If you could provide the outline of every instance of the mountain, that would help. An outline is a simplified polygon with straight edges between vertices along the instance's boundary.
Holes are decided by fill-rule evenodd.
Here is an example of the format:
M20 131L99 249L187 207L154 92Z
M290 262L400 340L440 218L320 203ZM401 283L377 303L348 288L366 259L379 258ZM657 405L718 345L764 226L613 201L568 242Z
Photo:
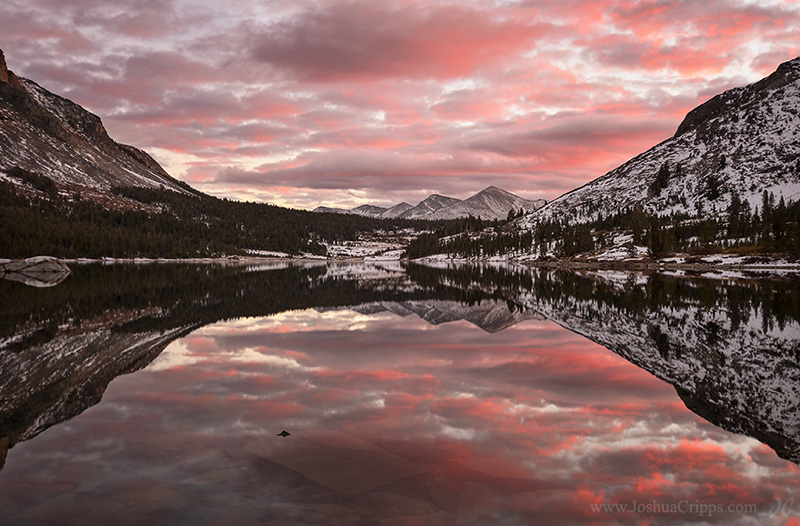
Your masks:
M404 213L413 208L413 206L405 202L401 202L387 209L382 213L380 217L385 218L394 218L402 216Z
M380 217L388 209L381 207L367 204L356 207L351 211L354 213L370 217Z
M546 204L545 200L528 200L494 186L490 186L478 193L460 202L438 210L429 215L431 219L453 219L470 215L487 219L506 219L510 210L518 211L522 208L526 212L532 212L539 209Z
M458 199L438 194L433 194L399 216L405 219L429 219L430 215L440 210L451 206L461 201Z
M521 221L521 225L530 227L541 219L566 218L574 223L589 221L641 203L645 211L663 216L671 214L686 214L693 217L718 217L728 208L734 192L753 209L761 206L762 192L774 193L776 204L783 196L786 201L800 198L800 57L779 66L773 74L753 84L728 90L689 112L673 136L599 178L561 196Z
M411 219L434 220L447 220L470 216L491 220L506 219L510 210L518 211L522 209L526 212L532 212L544 206L545 200L527 200L495 186L491 186L462 201L458 199L438 194L432 194L415 206L402 202L387 209L372 205L364 205L351 209L334 208L322 206L315 208L312 212L323 213L358 214L370 217Z
M319 213L354 214L368 217L381 218L397 218L413 207L407 203L402 202L389 208L366 204L350 209L321 206L316 207L312 212Z
M120 186L167 189L182 193L198 193L186 185L173 178L149 155L134 147L117 143L109 137L99 117L89 112L73 102L52 93L30 80L18 77L7 68L4 56L0 50L0 172L7 172L15 167L50 178L53 182L65 185L76 185L104 191Z
M351 210L331 207L322 206L314 208L313 212L318 213L325 213L346 214L355 213Z

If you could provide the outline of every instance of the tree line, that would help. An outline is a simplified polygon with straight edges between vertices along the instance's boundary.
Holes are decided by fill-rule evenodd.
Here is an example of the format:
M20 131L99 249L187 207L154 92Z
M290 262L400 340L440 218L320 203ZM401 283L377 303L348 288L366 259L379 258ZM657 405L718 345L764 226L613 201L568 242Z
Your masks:
M779 254L795 259L800 258L800 202L778 199L771 193L764 191L759 209L734 193L725 214L713 217L706 216L701 207L696 215L681 214L659 215L645 211L640 204L585 223L573 224L561 217L541 221L528 230L519 230L511 220L481 233L471 231L447 236L442 231L420 236L407 246L407 256L412 259L437 254L448 254L468 258L529 253L567 257L613 246L615 237L624 233L631 234L629 247L632 251L636 245L646 247L650 256L657 258L678 252L696 255L724 252L747 255L768 254ZM662 184L657 177L654 187L659 189Z
M196 193L189 195L163 189L121 187L112 189L112 195L144 205L130 209L108 206L73 192L65 192L48 177L14 167L6 173L24 184L0 181L0 246L0 257L19 258L42 254L66 258L89 257L125 257L180 258L247 254L248 249L289 253L326 255L325 243L359 239L361 233L412 228L419 230L445 227L447 222L373 218L351 214L323 214L260 203L234 201Z

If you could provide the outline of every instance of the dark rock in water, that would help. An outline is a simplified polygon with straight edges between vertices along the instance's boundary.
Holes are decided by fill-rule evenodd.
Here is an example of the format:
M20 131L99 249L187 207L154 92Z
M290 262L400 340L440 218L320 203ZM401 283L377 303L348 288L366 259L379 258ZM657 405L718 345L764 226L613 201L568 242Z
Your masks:
M19 260L14 260L4 263L0 263L0 278L21 282L29 286L42 287L48 287L56 285L65 280L70 273L69 267L63 262L56 258L48 256L38 256Z
M290 436L290 433L285 430L282 431L275 436L278 436L285 437Z

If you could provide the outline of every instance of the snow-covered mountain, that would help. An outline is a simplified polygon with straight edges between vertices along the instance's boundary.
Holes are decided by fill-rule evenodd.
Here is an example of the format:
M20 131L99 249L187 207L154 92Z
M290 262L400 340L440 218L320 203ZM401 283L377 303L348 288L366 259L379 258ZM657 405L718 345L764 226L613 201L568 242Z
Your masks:
M385 218L394 218L402 216L404 213L413 208L413 206L405 202L401 202L387 209L382 213L380 217Z
M689 112L673 136L601 177L563 195L519 221L523 227L529 227L539 220L557 217L579 222L593 219L641 203L646 211L663 215L673 213L709 216L722 214L730 204L733 191L750 203L752 208L760 207L763 190L774 193L777 202L782 195L787 201L800 199L800 57L779 66L773 74L753 84L726 91Z
M80 186L105 191L114 186L132 186L168 189L185 193L197 193L168 175L154 159L144 152L134 147L117 143L108 136L100 118L71 101L51 93L34 82L17 76L7 68L4 56L0 50L0 177L14 166L38 174L45 175L57 183Z
M371 217L379 217L388 209L382 207L366 204L355 208L351 211L354 213Z
M437 194L433 194L402 214L400 218L415 219L429 219L432 214L442 209L447 208L461 202L461 200L454 198Z
M434 212L430 215L430 219L453 219L469 215L486 219L506 219L510 210L518 211L522 209L526 212L532 212L539 209L547 203L544 199L528 200L494 186L490 186L478 193L460 202Z
M464 200L436 194L432 194L415 206L402 202L387 209L371 205L364 205L351 209L332 208L323 206L317 207L312 211L323 213L348 213L364 215L371 217L434 220L453 219L470 216L479 217L490 220L506 219L510 210L518 211L522 209L526 212L531 212L540 208L545 205L546 201L542 199L536 200L528 200L494 186L491 186Z

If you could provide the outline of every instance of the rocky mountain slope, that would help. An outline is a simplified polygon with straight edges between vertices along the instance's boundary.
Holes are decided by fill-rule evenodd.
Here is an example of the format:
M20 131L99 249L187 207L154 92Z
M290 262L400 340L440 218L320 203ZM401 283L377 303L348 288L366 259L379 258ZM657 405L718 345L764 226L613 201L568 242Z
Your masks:
M673 136L601 177L563 195L519 221L523 227L530 227L541 219L568 218L574 223L589 221L641 203L647 212L665 215L674 213L692 216L720 216L727 208L734 192L754 208L760 207L762 194L765 190L775 195L777 203L782 195L786 201L800 199L800 57L780 65L774 73L756 83L726 91L689 112Z
M47 176L57 183L106 191L115 186L127 186L168 189L183 193L197 193L191 188L168 175L154 159L139 149L118 143L109 137L99 117L70 101L52 93L30 80L18 77L8 69L2 51L0 51L0 178L10 179L7 173L14 166L30 172Z
M315 208L314 212L357 214L364 215L371 217L434 220L445 220L471 216L491 220L506 219L510 210L518 211L522 209L528 212L536 210L545 205L546 201L542 199L536 200L528 200L494 186L490 186L468 198L463 200L437 194L433 194L413 207L407 203L403 202L388 208L379 207L372 205L364 205L351 209L332 208L322 206Z
M406 202L401 202L389 208L382 212L380 217L385 218L396 218L401 216L408 211L414 207Z

